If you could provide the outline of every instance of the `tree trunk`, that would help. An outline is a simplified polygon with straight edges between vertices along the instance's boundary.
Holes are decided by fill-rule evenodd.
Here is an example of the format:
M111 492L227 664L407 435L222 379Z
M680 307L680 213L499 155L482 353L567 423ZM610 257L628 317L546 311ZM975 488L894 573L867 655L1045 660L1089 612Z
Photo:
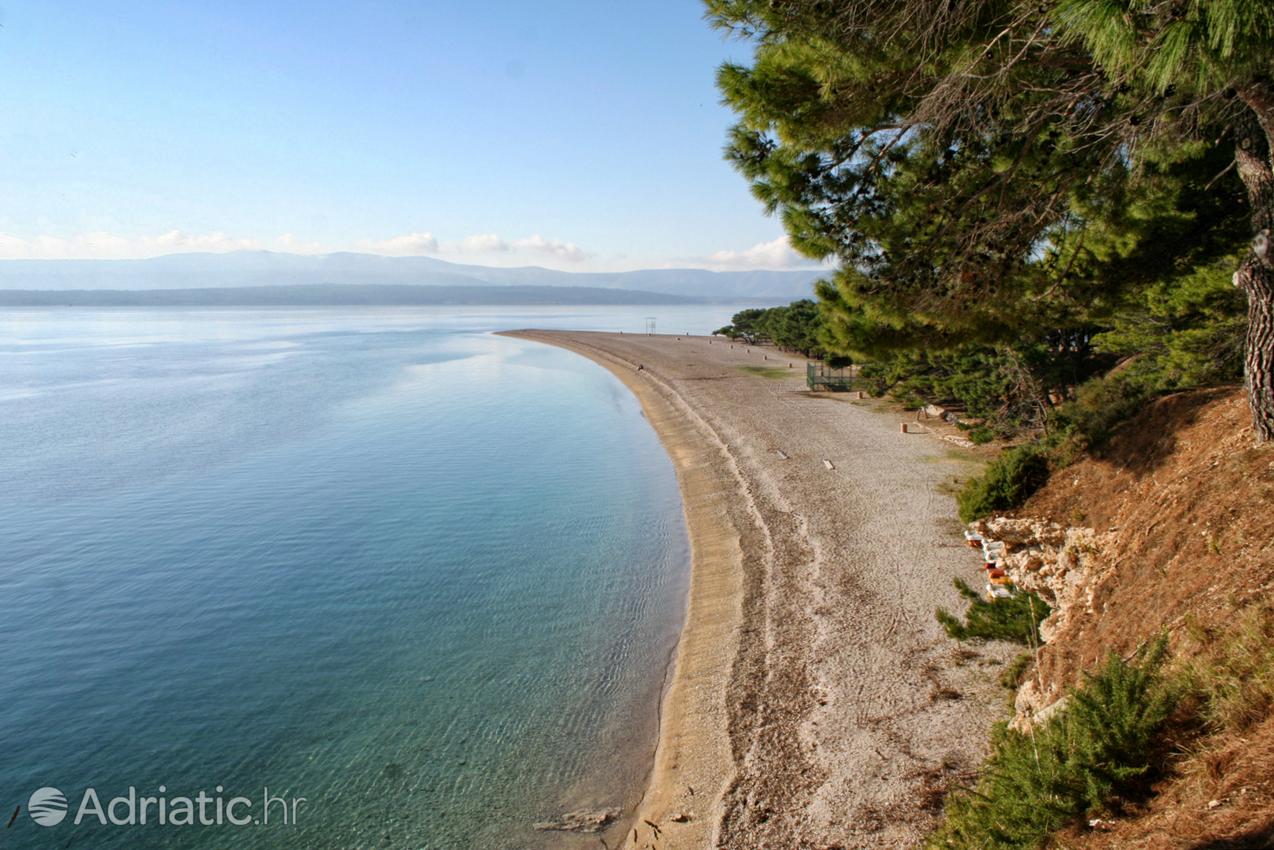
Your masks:
M1249 319L1245 348L1245 367L1249 400L1257 442L1263 443L1274 439L1274 284L1269 267L1259 263L1253 263L1249 257L1240 268L1238 276L1246 282L1239 284L1247 290Z
M1274 166L1270 160L1274 145L1274 98L1265 86L1253 86L1243 93L1244 102L1253 110L1256 121L1247 133L1239 138L1236 150L1238 173L1246 187L1251 211L1254 236L1251 249L1234 276L1234 284L1246 291L1249 319L1245 347L1245 368L1249 401L1257 443L1274 440L1274 248L1270 247L1274 228Z

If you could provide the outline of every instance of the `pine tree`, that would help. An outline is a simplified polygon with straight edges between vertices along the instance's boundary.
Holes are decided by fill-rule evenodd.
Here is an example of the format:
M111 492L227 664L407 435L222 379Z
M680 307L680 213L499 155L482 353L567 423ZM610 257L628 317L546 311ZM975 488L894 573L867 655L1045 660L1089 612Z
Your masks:
M814 258L837 258L841 270L820 290L830 335L848 350L1018 343L1047 334L1067 339L1121 308L1131 285L1147 285L1143 275L1096 274L1092 245L1155 191L1157 163L1202 140L1234 156L1256 237L1234 280L1248 296L1249 326L1245 356L1257 439L1274 437L1274 296L1267 250L1274 182L1270 177L1270 66L1274 19L1270 3L1245 0L1051 0L1032 2L881 0L834 4L811 0L707 0L712 21L756 43L752 65L726 64L718 76L725 99L740 116L726 151L768 210L781 214L794 246ZM1155 256L1170 266L1203 261L1192 246L1212 241L1206 216L1156 242L1148 237L1171 232L1142 217L1140 249L1122 251L1123 258Z
M1053 18L1067 35L1085 45L1108 80L1132 94L1129 119L1131 140L1179 136L1198 126L1232 137L1237 172L1247 190L1253 241L1232 281L1248 298L1248 320L1245 361L1254 426L1260 441L1274 440L1274 257L1269 248L1274 225L1274 9L1274 4L1253 0L1059 0Z

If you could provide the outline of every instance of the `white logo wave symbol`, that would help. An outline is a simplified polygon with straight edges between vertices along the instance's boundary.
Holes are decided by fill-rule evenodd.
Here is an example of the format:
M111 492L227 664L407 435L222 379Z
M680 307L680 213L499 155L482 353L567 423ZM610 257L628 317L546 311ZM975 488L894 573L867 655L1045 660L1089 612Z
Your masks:
M33 792L28 801L28 812L31 818L39 825L49 827L58 825L66 817L68 805L66 797L59 789L52 787L43 787Z

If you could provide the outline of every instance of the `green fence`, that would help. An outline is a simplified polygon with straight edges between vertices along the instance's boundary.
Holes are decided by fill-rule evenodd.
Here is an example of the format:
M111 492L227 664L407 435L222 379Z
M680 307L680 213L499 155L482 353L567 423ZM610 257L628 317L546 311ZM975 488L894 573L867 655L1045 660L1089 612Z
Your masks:
M811 362L807 364L807 386L812 390L822 390L839 391L852 389L855 378L853 367L834 369L822 363Z

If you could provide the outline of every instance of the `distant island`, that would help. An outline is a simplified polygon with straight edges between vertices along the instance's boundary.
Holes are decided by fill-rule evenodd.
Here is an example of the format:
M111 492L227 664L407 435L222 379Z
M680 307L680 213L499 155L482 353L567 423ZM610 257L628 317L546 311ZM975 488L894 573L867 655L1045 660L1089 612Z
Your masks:
M734 303L753 298L777 304L807 296L814 280L827 272L821 269L721 271L694 268L637 270L622 272L571 272L535 267L504 268L457 264L422 256L395 257L345 252L315 256L263 251L240 251L223 253L181 253L143 259L95 260L0 260L0 292L6 305L16 304L12 290L116 290L111 302L83 300L88 296L75 296L79 304L129 303L230 303L205 294L196 302L165 295L162 302L132 300L121 291L245 289L235 298L277 298L286 293L287 301L252 300L234 303L412 303L548 303L615 304L649 303L653 293L669 304L668 297ZM338 292L338 287L381 287L375 295L369 289L363 298ZM492 289L503 293L495 301L470 289ZM592 293L603 290L625 295L626 301ZM437 289L433 294L407 292L408 287ZM29 304L68 303L64 300L19 302ZM317 297L339 299L331 302L306 300ZM560 300L564 290L570 289L569 301Z
M537 305L587 305L703 304L718 300L635 290L555 286L484 286L345 284L289 285L171 289L0 289L0 307L227 306L245 307L286 306Z

